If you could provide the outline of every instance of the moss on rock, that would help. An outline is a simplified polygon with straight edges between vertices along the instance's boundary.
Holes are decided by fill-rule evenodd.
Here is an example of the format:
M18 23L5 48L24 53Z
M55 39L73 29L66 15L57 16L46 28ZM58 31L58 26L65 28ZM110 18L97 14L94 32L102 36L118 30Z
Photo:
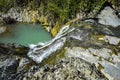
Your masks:
M52 28L51 33L54 38L58 32L59 32L60 28L59 24L60 23L56 22L55 26Z

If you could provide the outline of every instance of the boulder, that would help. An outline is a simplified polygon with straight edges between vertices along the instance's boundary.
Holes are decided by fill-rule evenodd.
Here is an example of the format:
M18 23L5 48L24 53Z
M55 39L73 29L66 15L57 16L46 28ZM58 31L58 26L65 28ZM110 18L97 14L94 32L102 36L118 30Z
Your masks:
M0 28L0 34L5 32L7 27L3 27L5 26L1 27Z
M108 6L104 8L100 13L101 14L98 14L99 21L97 21L101 24L108 25L112 25L110 26L116 27L120 26L120 18L115 14L115 10L114 10L110 7Z

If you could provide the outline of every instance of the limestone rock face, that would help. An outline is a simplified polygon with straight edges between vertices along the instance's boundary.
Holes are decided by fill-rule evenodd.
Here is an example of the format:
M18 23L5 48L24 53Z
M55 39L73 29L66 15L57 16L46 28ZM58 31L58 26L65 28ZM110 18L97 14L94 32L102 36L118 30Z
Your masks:
M107 42L109 42L109 44L118 45L120 42L120 38L115 37L111 36L105 36L106 43Z
M35 22L36 21L34 20L39 18L38 11L30 10L18 8L12 8L5 14L1 14L1 17L4 18L9 19L6 17L8 17L15 20L15 21L22 22L29 22L27 23L31 22Z
M63 58L65 59L61 59L58 63L55 63L57 64L53 66L45 65L45 67L42 67L33 74L35 75L32 75L24 77L24 80L28 79L28 80L32 79L33 80L39 79L46 80L50 79L49 80L57 79L64 80L82 80L86 79L97 80L95 79L100 80L107 80L95 67L94 65L88 63L81 59L77 58Z
M102 13L102 14L97 17L101 19L99 19L98 22L94 20L90 21L85 21L77 20L73 22L70 26L61 30L60 31L54 39L44 44L43 43L38 45L31 45L30 47L30 51L29 48L22 46L16 46L13 44L0 44L0 79L3 80L49 80L54 80L58 79L63 80L111 80L120 80L120 32L119 23L119 19L112 9L108 7L104 9L106 10L100 13ZM17 20L22 21L31 21L31 20L35 21L36 20L28 17L24 18L24 19L20 17L19 20L17 17L22 15L20 15L20 14L15 11L17 13L13 13L11 12L12 11L8 12L13 14ZM48 64L47 61L49 62L53 60L55 60L54 56L59 57L57 53L63 54L63 55L62 59L60 59L53 64ZM30 10L27 13L25 9L25 15L33 16L37 16L36 12L35 11L35 15L29 14ZM106 13L107 13L109 12L110 13L106 16ZM29 49L29 54L31 55L27 55ZM31 54L32 52L31 51L36 54ZM37 63L33 61L38 61L38 63ZM46 57L50 55L48 58ZM102 15L106 17L101 16ZM103 21L106 20L106 22ZM64 49L64 54L63 52ZM42 60L41 58L42 55Z
M72 80L74 75L74 79L82 79L103 80L101 79L106 80L106 79L113 80L119 80L120 78L119 72L120 73L119 69L120 69L119 65L120 57L120 53L119 37L120 34L116 33L120 30L116 30L116 28L111 28L111 26L106 26L96 23L86 22L78 20L79 21L74 22L70 27L75 29L63 37L66 37L66 41L65 46L61 49L65 49L66 50L65 55L65 57L59 61L54 65L47 65L42 67L35 72L34 75L27 73L24 79L46 79L51 79L49 80L56 79L62 79L64 80L69 79L71 78ZM92 73L90 77L91 70L88 69L88 64L90 69L92 68L89 66L94 66L93 71L95 71L93 75ZM75 73L78 69L81 74L78 75L84 74L84 77L80 77ZM59 38L58 42L60 40ZM95 72L97 71L98 73ZM116 31L114 31L115 29ZM84 68L83 66L84 64ZM67 78L66 76L67 74ZM61 38L62 40L62 37ZM67 61L69 62L66 62ZM112 71L113 70L115 71ZM95 76L97 77L94 77Z
M110 25L114 27L120 26L120 18L116 15L114 10L110 7L105 7L105 9L101 11L102 12L98 15L99 21L99 23L106 25Z
M119 61L120 57L119 59L120 56L119 55L117 56L113 54L111 57L110 53L112 53L112 51L108 49L104 48L100 49L96 49L90 48L86 49L78 47L74 47L71 49L68 48L67 50L67 54L66 56L72 57L76 57L84 60L92 64L96 64L95 65L99 71L100 70L108 79L113 80L118 80L120 79L119 75L120 71L119 68L120 70L119 63L120 65ZM113 59L116 57L116 60Z
M14 46L14 44L9 45L11 44L4 45L6 44L0 44L0 79L17 80L19 79L24 80L29 80L34 79L32 80L40 79L44 80L49 79L51 80L56 79L64 79L62 80L71 79L79 79L106 80L108 79L113 80L119 80L120 78L119 72L120 66L119 67L120 56L120 52L119 35L119 29L118 27L114 28L110 26L106 26L99 24L95 22L94 23L82 21L78 20L78 21L73 22L69 28L63 28L57 36L50 43L42 44L44 48L39 47L40 45L36 47L38 51L34 54L36 57L35 62L37 58L41 56L47 57L45 55L49 54L49 51L53 52L56 55L52 55L50 56L51 58L50 59L46 58L43 60L38 64L31 60L34 58L29 58L26 56L28 52L28 48L24 47L16 46ZM60 58L56 63L50 65L45 62L47 59L50 63L51 59L55 60L54 56L57 55L55 56L59 55L57 53L63 54L63 49L64 51L64 56L61 60ZM59 46L59 43L63 43L62 44L62 48L60 48L61 44ZM30 47L34 49L35 46L31 45L33 46ZM56 48L60 47L59 48L59 49ZM38 50L41 49L40 51Z
M97 24L97 26L95 23L91 25L90 22L86 23L82 22L79 22L79 25L77 24L78 25L72 24L76 27L74 31L68 34L69 45L68 46L66 49L66 56L69 57L74 57L79 58L86 61L87 62L96 66L97 70L99 70L104 76L110 80L118 80L120 79L119 75L120 71L119 63L120 59L120 46L119 41L120 39L118 35L120 35L117 31L119 31L119 28L118 30L115 28L111 28L111 26L106 26L106 27L102 25ZM89 24L89 28L88 26Z

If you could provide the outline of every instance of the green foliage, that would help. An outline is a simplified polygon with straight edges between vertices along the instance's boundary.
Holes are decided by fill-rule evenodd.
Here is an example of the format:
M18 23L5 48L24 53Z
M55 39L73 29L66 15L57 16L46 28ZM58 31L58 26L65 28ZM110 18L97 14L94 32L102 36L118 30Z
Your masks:
M28 7L28 6L32 9L38 9L42 10L40 11L40 15L41 13L44 14L50 14L54 15L54 17L55 21L62 22L61 24L65 23L68 19L74 18L77 12L79 12L79 10L84 12L88 13L93 10L96 10L97 13L101 8L103 4L107 1L113 4L117 5L118 4L117 2L119 1L115 0L0 0L0 11L7 11L9 8L19 6L23 6L21 7L25 6Z
M16 1L18 0L0 0L0 7L1 9L0 10L5 11L6 11L11 7L16 5Z
M0 11L6 12L12 7L23 6L21 7L26 6L30 3L31 3L31 1L37 2L36 1L38 0L0 0Z
M48 3L48 7L49 13L50 11L53 15L54 13L55 18L58 18L60 22L63 22L64 23L67 19L75 17L75 15L77 11L78 7L78 2L79 4L80 0L72 1L74 0L57 0L55 1L51 1Z
M100 1L96 0L84 0L86 1L81 0L79 4L79 9L83 11L88 13L93 10L95 9L95 10L99 11L100 10L102 6L107 0L98 0Z

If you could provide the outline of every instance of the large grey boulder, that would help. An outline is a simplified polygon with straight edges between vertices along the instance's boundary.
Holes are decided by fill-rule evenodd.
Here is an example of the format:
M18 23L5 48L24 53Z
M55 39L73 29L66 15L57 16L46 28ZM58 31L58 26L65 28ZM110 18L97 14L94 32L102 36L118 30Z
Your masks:
M106 7L102 10L98 16L99 20L98 22L101 24L108 25L110 25L114 27L120 26L120 19L115 13L115 9L114 11L111 7L107 6L109 7Z

